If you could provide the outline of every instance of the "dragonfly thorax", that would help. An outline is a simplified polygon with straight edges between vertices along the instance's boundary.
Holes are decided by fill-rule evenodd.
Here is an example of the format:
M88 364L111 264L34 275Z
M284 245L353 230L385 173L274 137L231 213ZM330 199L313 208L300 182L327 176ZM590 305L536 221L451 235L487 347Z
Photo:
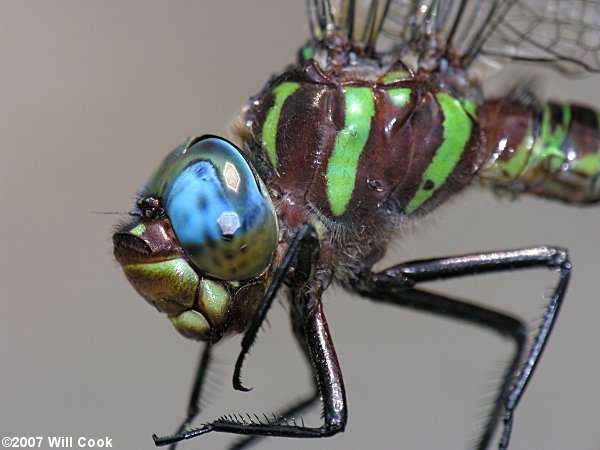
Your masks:
M441 83L431 84L397 64L393 70L377 69L375 65L357 71L355 66L322 68L316 60L307 60L270 81L244 111L245 129L240 132L246 151L279 204L278 210L281 224L293 230L302 222L309 221L321 227L336 250L336 260L357 259L368 267L381 257L391 235L405 219L423 215L468 184L483 159L479 143L479 132L473 105L451 93Z

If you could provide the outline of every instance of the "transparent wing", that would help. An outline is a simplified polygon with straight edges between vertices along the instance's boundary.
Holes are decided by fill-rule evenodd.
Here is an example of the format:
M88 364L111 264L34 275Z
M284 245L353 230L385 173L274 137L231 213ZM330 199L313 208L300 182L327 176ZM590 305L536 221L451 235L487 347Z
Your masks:
M454 0L392 0L382 29L389 48L382 51L395 53L410 52L416 54L437 48L450 49L457 55L469 55L476 52L473 48L486 39L486 30L505 14L514 3L514 0L497 1L491 0L462 1Z
M373 52L382 28L383 22L387 15L391 0L307 0L307 4L310 26L313 37L318 40L322 40L334 30L340 31L348 38L357 43L361 43L368 52Z
M445 47L460 57L461 65L467 67L481 56L487 56L502 62L508 60L524 60L550 64L562 71L570 72L585 71L600 72L600 0L375 0L308 0L310 24L315 38L319 39L330 29L344 30L349 38L364 43L367 49L376 49L380 53L394 53L401 57L403 52L417 54L435 47Z
M419 0L398 0L391 3L383 29L387 35L398 40L397 45L416 51L435 36L438 44L442 41L460 56L463 66L467 67L478 57L483 55L500 60L524 60L548 63L563 71L574 72L583 70L600 71L600 0Z
M469 57L472 61L478 52L496 58L505 58L550 63L560 70L567 72L577 72L583 70L594 72L600 71L600 0L522 0L516 2L498 22L497 26L489 27L483 37L483 42L470 49Z

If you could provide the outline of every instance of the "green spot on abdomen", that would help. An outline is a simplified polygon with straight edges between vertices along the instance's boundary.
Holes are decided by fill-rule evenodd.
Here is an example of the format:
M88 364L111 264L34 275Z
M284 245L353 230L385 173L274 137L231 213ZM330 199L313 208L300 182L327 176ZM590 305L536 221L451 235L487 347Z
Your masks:
M508 160L497 160L497 164L501 168L502 178L510 180L516 179L522 172L529 158L534 141L533 134L533 129L530 128L524 138L520 145L516 148L514 152Z
M345 99L345 120L344 127L336 137L335 146L328 163L326 175L327 179L327 194L332 213L336 216L343 215L354 191L358 162L370 133L371 120L375 113L373 93L369 87L345 87L343 91Z
M443 185L458 163L470 138L472 129L472 122L460 101L441 91L436 96L444 115L443 126L443 142L437 150L431 162L423 174L420 186L406 208L406 212L410 214L416 210L432 197L435 192Z
M290 96L300 87L300 83L294 82L284 82L273 89L272 91L275 97L275 101L268 113L262 128L262 134L261 134L263 146L272 165L273 169L277 169L277 160L276 139L281 111L283 105L286 99Z
M572 167L574 171L584 174L590 177L599 176L600 174L600 151L595 153L586 155L572 162Z
M565 160L566 156L561 148L567 136L569 127L571 120L571 110L570 106L566 104L562 106L562 124L556 124L553 129L550 105L546 104L544 107L542 117L542 123L539 137L535 142L532 148L529 159L523 173L543 163L547 164L551 171L557 171Z

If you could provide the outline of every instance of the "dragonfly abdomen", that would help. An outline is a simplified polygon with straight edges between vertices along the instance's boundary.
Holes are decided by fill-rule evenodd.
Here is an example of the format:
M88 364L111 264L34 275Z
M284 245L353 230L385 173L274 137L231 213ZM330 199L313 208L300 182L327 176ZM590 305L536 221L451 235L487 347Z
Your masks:
M527 102L492 99L482 109L480 116L488 152L491 156L480 174L482 180L496 188L515 193L528 193L572 203L590 203L600 200L600 120L597 112L589 108L571 104L548 103L538 106Z

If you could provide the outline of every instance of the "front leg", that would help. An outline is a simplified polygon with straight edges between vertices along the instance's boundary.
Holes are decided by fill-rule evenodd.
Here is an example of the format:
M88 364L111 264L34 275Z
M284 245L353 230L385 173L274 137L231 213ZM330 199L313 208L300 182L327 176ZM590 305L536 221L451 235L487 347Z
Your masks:
M237 416L224 416L197 429L184 432L178 435L165 437L155 437L155 442L157 446L168 445L181 440L188 439L214 431L247 435L272 436L303 438L313 438L330 436L344 430L347 418L347 408L342 375L321 303L322 284L315 280L308 291L300 294L295 299L299 313L296 322L301 323L311 359L314 369L314 373L321 396L323 408L323 424L319 427L307 427L285 422L285 418L261 421L250 419L243 420Z
M265 421L241 418L241 416L224 416L197 429L182 432L172 436L161 437L153 436L156 446L167 445L214 431L261 436L306 437L322 437L331 435L344 430L347 416L345 394L341 372L322 307L321 298L322 292L329 281L330 273L317 273L317 266L319 251L319 241L313 226L306 224L299 228L258 309L242 342L242 350L238 358L234 375L234 387L241 390L247 390L241 386L241 369L244 358L253 344L257 333L272 303L278 289L286 278L289 269L294 268L293 275L288 281L292 285L293 299L293 321L296 337L301 329L312 364L317 385L322 398L324 423L321 427L307 427L287 423L285 418L264 419Z

